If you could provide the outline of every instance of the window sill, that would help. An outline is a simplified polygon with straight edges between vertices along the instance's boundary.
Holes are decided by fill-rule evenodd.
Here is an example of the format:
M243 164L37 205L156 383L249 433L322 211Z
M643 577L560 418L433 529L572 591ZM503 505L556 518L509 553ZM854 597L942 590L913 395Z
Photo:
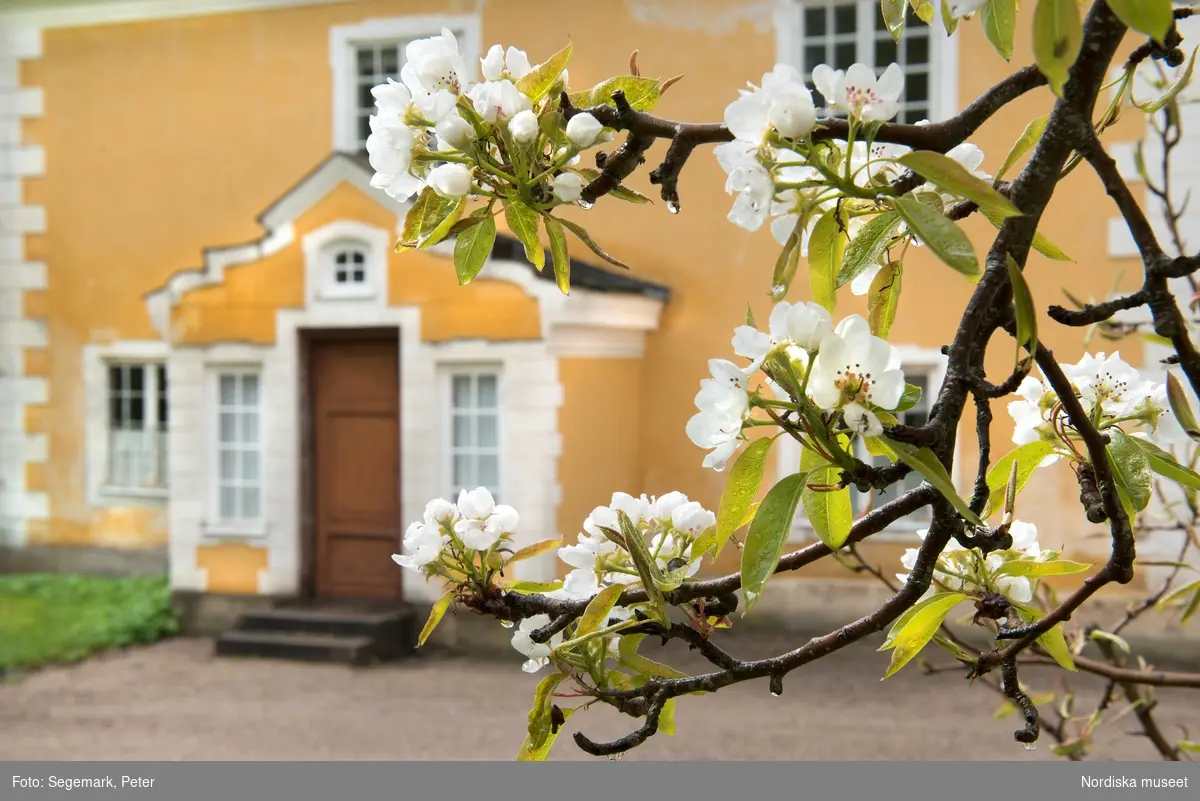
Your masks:
M104 485L99 488L99 495L104 498L110 500L128 499L133 500L166 500L169 496L169 490L165 488L144 488Z
M321 301L330 301L371 300L377 298L377 292L372 288L367 286L365 287L327 288L321 290L318 296Z
M200 527L202 536L220 539L264 539L268 533L268 526L264 523L226 523L210 525L202 522Z

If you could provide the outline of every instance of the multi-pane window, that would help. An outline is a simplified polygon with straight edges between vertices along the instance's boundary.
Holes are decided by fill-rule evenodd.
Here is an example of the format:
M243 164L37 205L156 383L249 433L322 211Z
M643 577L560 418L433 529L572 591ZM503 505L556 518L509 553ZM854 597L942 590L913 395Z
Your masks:
M911 426L921 426L928 423L933 397L936 387L931 387L930 374L905 369L906 382L921 389L921 400L911 409L897 414L901 424ZM914 470L900 481L883 490L877 490L867 493L859 493L856 489L851 490L856 515L887 502L920 485L924 478ZM866 463L884 466L891 463L887 458L871 456L859 439L857 457ZM927 506L906 518L905 522L910 524L927 522L929 515L929 507Z
M361 250L348 248L337 251L334 257L334 283L339 286L354 285L360 285L366 282L366 254Z
M481 371L463 372L450 374L450 441L451 497L456 497L461 489L470 490L480 486L488 488L495 498L499 498L501 480L500 469L499 396L499 377L495 372Z
M108 466L107 485L112 488L142 490L166 489L168 469L167 457L168 427L167 374L165 364L113 362L108 365Z
M931 81L932 49L931 28L917 19L909 6L907 23L899 42L895 41L885 25L877 0L797 0L800 53L783 55L798 65L806 81L811 83L811 72L816 65L824 63L836 69L845 70L856 62L872 67L878 76L892 63L900 64L905 74L905 88L897 121L911 124L930 118L933 103Z
M355 46L356 83L355 90L355 111L358 148L363 150L367 138L370 134L369 119L376 111L374 98L371 91L374 86L386 83L388 78L398 81L407 41L365 43Z
M220 522L226 525L259 521L262 515L261 504L262 489L261 388L260 376L256 371L223 371L217 378L218 409L218 442L217 509Z

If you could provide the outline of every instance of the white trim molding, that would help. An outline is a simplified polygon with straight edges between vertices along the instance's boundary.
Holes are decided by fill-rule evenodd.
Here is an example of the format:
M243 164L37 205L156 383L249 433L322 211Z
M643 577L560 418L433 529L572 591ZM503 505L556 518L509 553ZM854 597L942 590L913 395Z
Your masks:
M15 24L0 11L0 545L21 546L27 541L29 521L49 519L48 496L27 486L27 466L46 463L49 445L46 435L26 432L26 408L48 402L49 386L45 377L26 374L26 350L43 350L49 345L45 321L24 316L25 292L47 289L46 264L27 261L26 235L45 233L47 225L45 207L23 203L23 179L44 176L45 162L43 147L23 141L23 121L43 115L43 96L41 88L20 85L20 62L37 58L41 52L40 32L32 26Z
M366 301L385 306L388 295L388 264L390 235L389 231L351 220L340 220L328 224L304 236L301 243L304 252L306 279L306 300L310 304L316 301ZM334 260L335 252L343 248L358 248L365 256L365 282L357 285L337 285L334 279L335 264Z
M98 508L140 506L164 507L170 492L169 463L167 488L142 490L107 486L110 458L108 364L116 361L168 366L168 414L173 417L173 383L168 362L170 351L168 345L161 341L126 340L105 344L88 344L83 347L83 386L85 398L84 424L86 497L90 506ZM168 454L172 444L168 434Z
M84 27L185 17L248 12L317 5L333 5L350 3L355 0L99 0L65 3L60 0L6 0L4 9L0 11L0 25L7 24L38 29Z
M356 128L357 90L356 48L363 45L399 42L439 35L443 28L458 32L459 48L473 80L482 52L482 21L479 14L457 15L415 15L378 19L368 19L356 24L332 27L330 31L329 61L332 72L333 97L332 102L333 119L332 124L333 150L341 152L353 152L358 150L358 133ZM400 80L398 73L392 79Z
M929 27L930 51L928 72L929 84L929 115L932 122L942 121L959 113L959 34L947 35L941 19L941 7L935 3L936 14L931 24L917 23L922 27ZM773 0L776 61L799 67L802 61L801 8L807 1L817 5L828 5L830 0ZM881 14L878 0L843 0L858 3L858 46L859 53L874 40L876 18Z

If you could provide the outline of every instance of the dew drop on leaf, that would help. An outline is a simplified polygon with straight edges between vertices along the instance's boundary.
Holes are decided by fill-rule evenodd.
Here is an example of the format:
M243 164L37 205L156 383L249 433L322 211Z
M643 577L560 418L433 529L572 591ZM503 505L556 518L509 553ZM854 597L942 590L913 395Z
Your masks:
M504 620L500 622L504 628L509 629L513 628L515 624L509 620Z

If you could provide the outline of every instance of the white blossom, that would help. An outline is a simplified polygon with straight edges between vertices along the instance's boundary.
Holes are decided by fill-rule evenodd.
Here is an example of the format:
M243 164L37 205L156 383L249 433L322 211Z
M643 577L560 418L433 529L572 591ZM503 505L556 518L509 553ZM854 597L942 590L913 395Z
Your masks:
M592 146L603 129L603 125L590 113L584 112L573 115L567 122L565 132L568 139L575 147L582 150Z
M539 130L538 120L533 111L527 109L516 114L509 122L509 130L514 140L521 144L530 144L537 138Z
M493 124L511 119L521 112L533 108L529 98L518 90L510 80L497 80L478 84L471 88L468 95L476 112L488 122Z
M689 532L696 536L716 524L716 518L714 513L704 508L698 501L687 501L673 508L670 517L670 523L677 532Z
M501 45L495 44L489 50L486 56L480 60L482 75L486 81L495 81L500 79L506 74L514 81L518 80L530 72L532 68L527 55L524 51L511 46L505 52Z
M1055 396L1048 392L1042 381L1033 376L1026 376L1019 386L1016 393L1022 400L1010 402L1007 408L1015 423L1013 438L1014 444L1023 445L1034 442L1042 438L1043 434L1049 431L1048 421L1046 416L1047 406L1053 406Z
M448 163L437 166L430 171L427 177L428 184L439 196L450 199L462 197L469 193L471 186L471 173L467 166L456 163Z
M444 27L441 35L413 41L407 45L405 53L405 64L401 72L401 79L412 94L414 102L426 118L435 123L439 121L454 108L458 96L468 85L466 66L453 33Z
M773 179L768 171L758 160L753 146L743 141L735 141L717 145L714 151L719 163L727 174L726 193L737 195L728 217L731 222L748 231L755 231L762 227L770 215L775 192Z
M829 104L864 122L886 121L892 119L899 111L899 99L904 89L904 74L899 65L893 62L878 79L870 67L856 63L844 72L820 63L813 69L812 78L818 90Z
M433 525L422 522L417 522L410 525L403 538L402 547L404 554L395 554L391 557L399 565L408 569L419 571L427 565L436 561L449 538L442 534L437 525Z
M1063 371L1079 393L1081 402L1089 413L1098 403L1105 414L1117 417L1132 413L1133 409L1153 393L1153 384L1143 379L1136 369L1122 361L1118 351L1108 355L1102 352L1096 355L1086 354L1076 365L1062 365Z
M644 494L638 497L622 492L614 492L609 505L614 512L623 512L636 528L649 514L651 502Z
M714 359L708 362L712 378L703 379L695 401L699 412L690 419L686 427L687 436L698 446L711 451L703 461L703 466L720 471L737 448L742 423L749 412L749 401L746 386L747 374L730 361Z
M552 188L554 195L561 203L573 203L581 199L584 183L582 179L577 173L562 172L553 179Z
M884 340L872 335L867 321L857 314L844 319L833 332L823 339L809 375L808 392L814 402L826 410L841 409L846 423L851 429L865 436L879 436L882 432L882 423L869 406L890 410L897 406L905 389L904 375L900 368L900 356L898 351Z
M404 124L404 117L411 95L405 87L389 79L388 83L373 87L372 93L376 100L377 114L369 118L370 133L365 144L369 162L375 172L371 179L371 187L382 189L391 197L404 201L420 190L423 182L410 172L415 141L414 133Z
M522 667L523 671L530 673L535 673L549 663L549 658L553 648L561 644L563 640L563 632L558 632L546 643L534 643L530 635L535 631L549 624L551 620L548 614L538 614L522 620L514 632L512 643L513 648L528 658Z
M459 514L456 505L442 498L436 498L427 503L423 516L423 520L426 524L433 525L445 524L450 526Z
M518 514L513 507L505 505L497 505L488 489L481 487L469 492L465 490L461 490L457 505L461 518L454 523L454 531L468 548L478 551L487 551L505 534L513 533L519 520Z
M476 131L468 122L461 117L457 110L453 110L436 123L434 131L439 142L451 149L462 151L467 150L476 137Z
M762 145L772 128L785 138L792 139L802 138L812 131L816 123L816 112L811 94L797 71L789 65L777 64L773 71L764 75L761 88L752 86L751 91L743 91L740 96L726 107L723 119L734 137L756 148Z
M793 345L806 352L811 353L817 351L823 338L833 331L832 320L827 310L818 304L803 302L792 304L785 301L774 306L768 322L769 333L761 332L750 326L741 326L736 329L732 343L735 354L753 360L747 371L751 372L758 369L769 352L775 347ZM806 356L802 359L806 365L808 361Z

